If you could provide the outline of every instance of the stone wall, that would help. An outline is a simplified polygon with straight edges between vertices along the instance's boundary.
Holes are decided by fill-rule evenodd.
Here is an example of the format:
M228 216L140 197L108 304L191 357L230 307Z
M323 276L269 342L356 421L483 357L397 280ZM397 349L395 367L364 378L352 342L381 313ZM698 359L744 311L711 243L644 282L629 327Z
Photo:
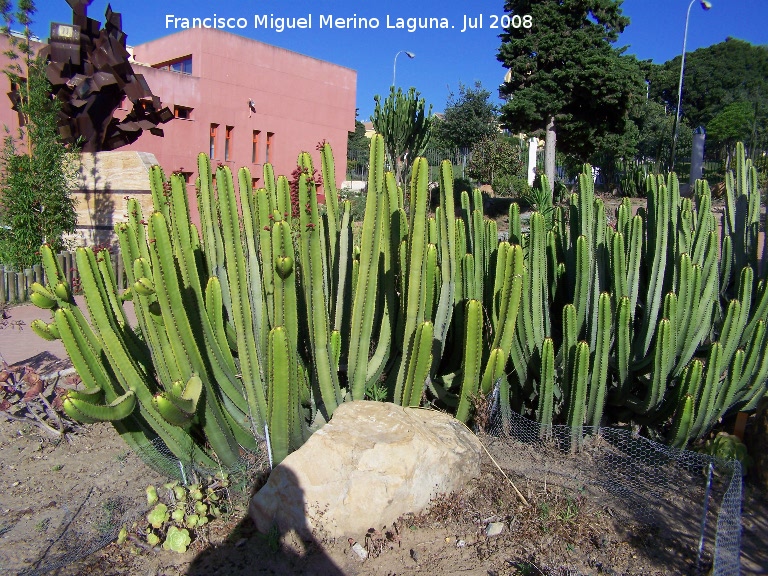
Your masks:
M151 213L152 203L149 185L149 170L151 166L158 163L154 154L144 152L126 151L112 151L110 152L84 153L80 154L80 164L72 196L76 203L77 221L76 233L68 239L75 245L96 245L111 244L116 245L117 239L113 229L115 224L127 220L126 207L126 197L138 198L145 216Z

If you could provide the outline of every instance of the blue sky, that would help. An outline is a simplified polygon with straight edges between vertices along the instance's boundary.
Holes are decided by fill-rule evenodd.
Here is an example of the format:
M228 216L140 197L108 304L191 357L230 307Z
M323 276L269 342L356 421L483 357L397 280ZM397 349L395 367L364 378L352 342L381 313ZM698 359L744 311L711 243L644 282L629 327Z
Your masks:
M401 53L397 60L396 84L404 88L415 86L436 111L442 111L450 91L457 92L459 82L470 85L479 80L496 98L496 88L503 78L504 70L496 59L500 29L491 28L504 13L502 0L390 0L386 3L360 0L111 0L113 10L123 13L123 27L128 35L128 43L134 45L170 34L175 30L166 24L168 14L181 18L243 18L248 27L233 32L357 70L357 103L362 121L366 121L373 111L373 95L387 93L392 82L394 56L401 50L411 51L417 56L411 60ZM623 11L632 21L616 45L629 45L628 53L660 63L681 53L688 0L624 0ZM768 0L710 0L714 8L705 12L696 1L691 10L688 38L688 51L718 43L731 36L757 44L768 44ZM65 0L37 0L38 11L33 32L43 39L48 39L50 21L71 22L71 11ZM255 14L287 18L312 16L312 29L274 30L254 27ZM320 18L329 15L338 18L378 18L379 28L358 29L320 28ZM396 29L397 19L426 18L447 19L449 29ZM102 21L108 0L94 0L88 10L89 17ZM474 19L483 14L483 28L463 31L465 17Z

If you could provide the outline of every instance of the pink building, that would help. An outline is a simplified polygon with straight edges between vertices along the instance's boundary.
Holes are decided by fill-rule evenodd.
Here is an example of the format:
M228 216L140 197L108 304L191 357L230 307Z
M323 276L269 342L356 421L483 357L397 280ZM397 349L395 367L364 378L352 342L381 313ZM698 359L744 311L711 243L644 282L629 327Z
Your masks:
M320 166L315 147L323 139L331 143L337 163L337 175L345 174L347 134L354 129L356 101L356 71L219 30L199 28L183 31L134 47L134 62L149 65L151 69L134 66L135 71L143 73L152 91L175 113L176 119L163 126L165 138L158 138L147 134L125 149L153 152L166 171L181 169L194 175L197 153L204 152L235 169L245 165L249 167L255 179L260 180L263 163L271 161L277 174L290 174L296 166L296 158L301 151L310 151Z
M276 174L290 175L296 165L296 158L301 151L310 151L319 168L318 142L325 140L331 144L337 164L336 175L343 179L346 166L347 133L354 130L356 86L356 72L350 69L216 29L195 28L181 31L160 39L133 47L134 72L143 74L153 93L175 113L175 119L162 126L166 136L160 138L145 132L134 144L120 149L152 152L167 173L181 169L194 183L197 153L204 152L235 170L243 165L250 168L255 185L260 187L263 163L272 162ZM18 120L7 98L0 104L0 126L18 127ZM0 54L0 67L5 68L8 59ZM4 50L8 40L1 38L0 50Z

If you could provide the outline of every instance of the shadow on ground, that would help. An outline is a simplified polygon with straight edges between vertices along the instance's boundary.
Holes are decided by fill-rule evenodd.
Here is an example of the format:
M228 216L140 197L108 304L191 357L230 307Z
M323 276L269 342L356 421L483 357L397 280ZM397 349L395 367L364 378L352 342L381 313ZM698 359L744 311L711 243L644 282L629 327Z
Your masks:
M298 574L309 576L345 576L345 573L324 550L322 545L314 536L306 537L306 519L302 518L293 525L285 519L274 523L272 530L265 534L259 533L250 517L246 516L231 532L224 543L204 550L192 561L186 575L193 576L275 574L275 575ZM266 476L256 481L251 497L266 480ZM293 481L294 487L299 485Z

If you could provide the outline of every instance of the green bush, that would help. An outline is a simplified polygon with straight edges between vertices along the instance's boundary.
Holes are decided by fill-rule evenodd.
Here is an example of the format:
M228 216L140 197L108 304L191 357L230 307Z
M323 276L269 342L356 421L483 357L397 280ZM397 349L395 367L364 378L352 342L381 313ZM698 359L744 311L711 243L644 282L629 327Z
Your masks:
M521 149L519 144L500 134L492 136L483 137L472 149L471 157L467 169L468 175L482 184L496 185L497 179L512 176L522 177L524 173L524 164Z

